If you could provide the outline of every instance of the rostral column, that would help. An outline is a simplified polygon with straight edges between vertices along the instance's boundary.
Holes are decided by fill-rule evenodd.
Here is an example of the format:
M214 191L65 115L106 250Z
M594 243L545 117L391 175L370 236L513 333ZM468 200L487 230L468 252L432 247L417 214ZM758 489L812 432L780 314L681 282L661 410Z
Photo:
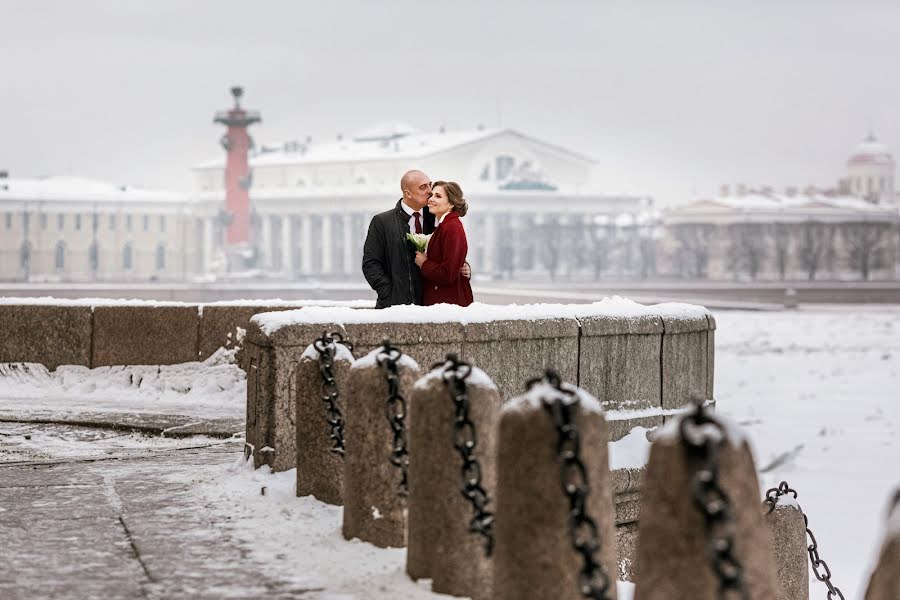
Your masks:
M247 130L248 126L261 121L261 117L258 111L247 111L239 105L244 90L237 86L231 88L231 93L234 98L234 107L229 110L219 111L215 114L214 122L226 125L228 130L222 137L220 142L227 154L224 176L225 180L225 210L221 213L222 223L226 226L225 239L225 250L228 258L229 270L235 270L235 266L246 267L246 260L251 254L251 234L249 190L252 184L252 173L249 168L248 155L253 146L253 142ZM239 256L245 260L234 260Z

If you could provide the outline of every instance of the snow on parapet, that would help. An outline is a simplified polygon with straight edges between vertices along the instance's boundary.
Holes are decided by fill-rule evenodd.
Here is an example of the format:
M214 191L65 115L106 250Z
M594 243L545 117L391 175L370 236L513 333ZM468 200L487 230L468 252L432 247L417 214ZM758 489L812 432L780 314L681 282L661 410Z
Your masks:
M354 362L353 368L355 369L376 366L378 363L377 359L379 354L380 354L384 351L384 347L380 346ZM401 367L414 370L419 368L418 363L411 357L406 354L402 354L396 363Z
M425 306L403 305L378 310L356 309L341 306L329 307L311 306L302 310L261 313L252 317L263 333L269 335L284 327L301 324L335 323L339 325L381 323L430 324L439 323L480 323L504 320L531 320L562 318L576 319L592 317L636 318L650 316L656 316L679 319L704 318L710 313L702 306L678 303L669 303L646 306L623 297L613 296L591 304L556 304L492 305L475 303L467 307L444 304Z
M714 415L715 420L722 424L725 434L725 438L733 447L738 448L742 446L748 439L743 429L734 422L718 413ZM671 440L676 438L680 438L680 425L683 419L689 415L693 408L688 408L685 412L674 417L666 421L664 425L656 430L655 439L666 439ZM713 431L719 432L719 429L712 425L705 425L710 428L710 434Z
M647 437L649 430L639 425L631 429L628 434L616 441L608 442L609 458L609 466L610 470L627 468L634 469L640 468L647 464L651 445Z
M355 360L349 348L341 343L336 343L335 346L336 347L335 360L351 362L351 364L355 363ZM314 344L310 344L304 351L299 359L307 359L315 361L319 360L320 354Z
M472 366L471 371L467 378L465 379L467 386L482 387L495 390L497 389L496 385L493 381L484 371L477 367ZM432 370L416 381L413 388L427 388L435 379L442 379L445 372L451 363L449 361Z
M543 399L547 397L557 396L561 393L547 382L539 382L534 385L524 394L505 403L501 408L501 412L512 411L530 411L544 408ZM599 414L603 414L602 406L599 400L583 389L567 384L563 384L573 391L583 411Z

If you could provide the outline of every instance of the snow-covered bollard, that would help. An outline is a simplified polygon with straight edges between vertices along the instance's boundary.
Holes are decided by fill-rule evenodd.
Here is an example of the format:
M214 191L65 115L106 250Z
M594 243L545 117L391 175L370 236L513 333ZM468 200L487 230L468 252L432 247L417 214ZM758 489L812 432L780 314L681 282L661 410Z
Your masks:
M495 385L483 371L458 360L455 355L448 355L448 361L416 382L410 402L409 421L409 472L407 573L414 579L431 578L433 591L480 600L492 599L490 552L493 540L491 503L495 480L495 438L501 400Z
M346 539L358 538L381 547L400 547L406 544L407 451L406 416L409 396L419 373L418 363L385 340L384 345L354 363L350 373L346 427L347 438L351 441L346 450L344 476L344 505L342 533Z
M778 600L807 600L809 596L808 552L806 542L806 524L803 513L796 499L796 492L791 490L784 481L779 487L768 490L764 504L765 519L771 535L771 549L775 564L778 587Z
M900 597L900 489L897 488L888 511L886 527L878 561L871 575L865 596L865 600L895 600Z
M350 372L354 359L350 349L339 334L324 334L309 346L301 357L297 366L296 381L295 440L297 476L296 495L301 496L311 495L324 502L337 505L342 504L345 441L343 414Z
M758 600L773 600L777 598L774 567L768 534L759 505L758 481L750 449L740 430L721 417L710 414L701 401L687 412L669 421L654 437L644 482L636 557L637 577L634 600L667 598L672 600L742 596L728 593L746 591L743 596Z
M543 381L534 383L526 394L505 404L501 412L498 434L496 548L494 560L494 599L499 600L570 600L585 598L616 598L617 557L612 484L608 467L608 429L599 401L583 390L561 382L555 373L549 371Z

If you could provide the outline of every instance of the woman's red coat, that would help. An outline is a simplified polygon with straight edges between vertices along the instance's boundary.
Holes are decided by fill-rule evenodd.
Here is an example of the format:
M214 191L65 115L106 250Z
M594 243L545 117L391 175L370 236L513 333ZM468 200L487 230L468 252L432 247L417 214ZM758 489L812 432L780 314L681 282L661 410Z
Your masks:
M431 237L427 249L428 260L421 267L424 286L424 305L444 303L467 306L473 302L473 296L469 279L461 275L460 271L465 261L468 252L466 234L458 213L454 210L446 215Z

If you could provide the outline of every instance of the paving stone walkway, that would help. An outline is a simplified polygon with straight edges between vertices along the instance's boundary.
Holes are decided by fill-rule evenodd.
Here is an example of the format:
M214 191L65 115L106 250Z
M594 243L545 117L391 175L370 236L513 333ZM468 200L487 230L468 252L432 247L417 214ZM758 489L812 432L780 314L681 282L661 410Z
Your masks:
M206 439L209 445L193 448L182 439L180 448L117 449L111 454L105 451L82 457L32 458L6 455L7 462L0 462L0 599L9 600L44 598L74 599L138 599L303 598L320 590L300 588L280 580L254 563L250 550L232 535L230 523L209 510L188 483L173 483L172 472L189 473L199 465L232 464L241 451L241 442ZM11 445L14 438L42 434L60 425L31 425L26 434L22 424L2 423L2 440Z

